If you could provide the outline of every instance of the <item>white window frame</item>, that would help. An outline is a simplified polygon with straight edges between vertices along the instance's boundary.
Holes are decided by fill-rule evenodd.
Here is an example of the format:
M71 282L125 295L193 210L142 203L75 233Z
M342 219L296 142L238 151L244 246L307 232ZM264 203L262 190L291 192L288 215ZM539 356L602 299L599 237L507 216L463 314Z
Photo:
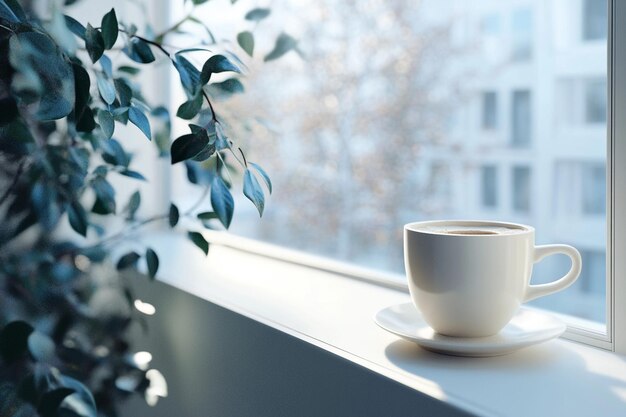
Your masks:
M608 105L607 188L607 221L608 225L607 232L607 331L611 350L626 355L626 160L626 101L626 24L626 2L618 0L609 0L608 67Z
M617 22L626 22L626 1L618 0L607 0L608 11L607 96L607 193L606 294L606 327L571 316L560 315L567 321L568 328L562 337L592 346L620 353L626 355L626 25ZM335 273L344 276L348 276L377 285L409 292L403 276L364 268L358 266L276 246L226 233L208 231L204 235L212 242L260 255Z

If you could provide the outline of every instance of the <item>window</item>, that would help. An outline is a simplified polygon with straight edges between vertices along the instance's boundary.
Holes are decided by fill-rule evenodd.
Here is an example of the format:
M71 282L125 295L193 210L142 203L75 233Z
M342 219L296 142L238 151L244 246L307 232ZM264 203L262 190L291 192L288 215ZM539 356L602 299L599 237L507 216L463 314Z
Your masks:
M488 165L481 168L481 202L483 207L492 208L496 207L498 203L497 194L497 166Z
M512 39L511 56L513 61L526 61L532 59L533 23L532 14L531 10L525 9L515 10L512 16Z
M606 79L591 79L586 82L585 87L585 119L586 123L594 124L599 123L605 124L606 120L607 105L606 84Z
M492 63L499 61L503 56L502 54L503 50L502 46L503 44L502 35L501 20L499 15L495 13L491 13L483 16L481 23L481 29L482 37L481 41L485 59Z
M584 249L580 251L583 261L580 283L579 284L580 291L586 294L592 294L600 297L604 297L606 293L606 280L600 278L606 276L606 253L602 250Z
M607 4L606 0L583 0L583 11L582 15L583 21L583 40L604 40L607 36Z
M573 78L569 76L558 80L556 84L555 110L558 124L563 127L570 127L573 125L593 125L597 127L604 128L606 123L607 109L607 92L606 77L583 77ZM604 140L604 135L599 139Z
M497 128L498 115L497 110L497 96L495 92L489 91L491 92L484 92L482 95L482 128L488 130L492 130Z
M513 183L512 188L513 192L512 207L514 211L525 213L530 212L531 202L530 204L531 196L531 172L529 167L517 166L513 168L512 175L512 181Z
M526 147L530 146L531 140L532 116L531 118L531 93L527 90L519 90L513 92L512 99L511 139L512 145L516 147Z
M586 215L604 215L606 210L606 176L604 164L586 164L583 166L582 185L582 212Z
M362 2L277 0L297 16L301 53L307 57L306 63L292 51L268 67L256 66L263 57L261 25L255 33L259 46L254 59L246 62L251 68L246 94L220 105L223 112L254 109L259 114L239 130L233 125L231 135L240 141L248 159L260 162L270 175L275 186L262 220L246 200L237 201L231 232L372 268L403 275L402 225L412 221L440 218L492 218L497 207L497 218L534 225L537 244L568 243L584 251L583 263L594 264L577 285L596 290L569 289L541 300L541 307L606 324L606 300L598 294L606 276L597 265L613 252L606 245L607 222L604 184L612 185L605 137L612 110L607 104L606 40L590 46L577 41L567 45L567 53L552 54L554 22L560 18L575 40L579 35L579 13L558 13L565 2L554 0L531 2L520 12L518 1L508 0L458 8L453 0ZM522 45L521 39L527 38L527 56L551 56L550 64L530 72L511 60L495 62L485 59L482 41L499 30L501 41ZM538 278L552 279L567 265L554 261L555 267L545 268L537 263ZM491 125L502 131L505 143L480 141ZM464 37L465 43L452 42L452 27L456 36ZM209 12L212 2L206 2L208 24L211 18ZM626 171L615 181L626 181Z

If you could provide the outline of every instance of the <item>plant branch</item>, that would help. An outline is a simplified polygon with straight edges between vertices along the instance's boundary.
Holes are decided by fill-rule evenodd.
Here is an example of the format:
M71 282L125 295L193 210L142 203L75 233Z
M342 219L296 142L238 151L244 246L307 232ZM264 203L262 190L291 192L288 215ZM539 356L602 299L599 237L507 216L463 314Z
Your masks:
M202 88L202 92L205 99L208 104L212 115L212 119L214 122L219 123L219 122L217 118L216 113L209 98L207 93Z
M156 47L165 54L168 58L172 59L170 53L165 49L163 47L160 43L156 42L135 34L130 35L128 31L124 29L120 28L119 31L124 33L129 36L132 37L136 38L151 45Z
M15 188L24 169L25 163L26 165L26 161L25 159L21 161L10 185L4 193L0 198L0 206L5 202Z
M177 22L173 25L163 31L155 36L155 39L160 40L158 41L163 40L164 37L171 32L176 30L189 19L192 15L193 10L192 10L183 18Z

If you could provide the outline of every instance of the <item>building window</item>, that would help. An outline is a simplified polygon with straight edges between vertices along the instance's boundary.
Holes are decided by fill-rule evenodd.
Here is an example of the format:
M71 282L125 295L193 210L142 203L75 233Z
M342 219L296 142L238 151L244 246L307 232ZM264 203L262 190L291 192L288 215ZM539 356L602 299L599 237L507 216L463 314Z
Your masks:
M511 57L513 61L524 61L532 59L532 45L533 31L532 12L528 9L521 9L514 12L512 18L512 42Z
M482 128L488 130L492 130L497 128L498 117L497 108L497 96L495 92L489 91L491 92L484 92L482 95Z
M592 124L599 123L603 124L606 122L607 106L607 94L606 79L602 78L603 79L594 79L588 80L585 84L585 122Z
M511 126L512 130L511 135L511 142L514 147L528 147L531 142L531 96L530 91L526 90L513 91L512 102L512 121Z
M604 215L606 210L606 176L604 164L592 164L590 163L583 166L582 175L582 212L586 215Z
M512 176L513 184L513 196L512 207L514 211L526 213L530 211L531 181L531 172L529 167L523 166L518 166L513 168L513 178Z
M498 185L497 174L497 166L488 165L481 168L481 203L483 207L490 208L494 208L498 205L497 192Z
M601 250L581 250L582 264L582 269L580 277L581 284L580 285L582 292L590 294L605 295L606 293L606 258L605 251Z
M583 40L604 40L607 36L608 9L606 0L584 0L582 17L583 21Z

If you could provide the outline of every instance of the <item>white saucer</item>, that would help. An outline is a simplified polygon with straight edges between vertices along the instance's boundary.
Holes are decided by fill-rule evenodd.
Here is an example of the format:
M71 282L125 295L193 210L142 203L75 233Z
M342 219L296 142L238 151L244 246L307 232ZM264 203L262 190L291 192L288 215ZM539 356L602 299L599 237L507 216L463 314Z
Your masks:
M557 318L547 313L532 309L522 307L508 324L497 334L493 336L476 338L463 338L446 336L436 333L424 320L413 304L409 302L389 307L378 312L374 320L380 327L405 339L416 343L425 349L440 353L457 356L485 357L501 355L558 337L565 331L566 325Z

